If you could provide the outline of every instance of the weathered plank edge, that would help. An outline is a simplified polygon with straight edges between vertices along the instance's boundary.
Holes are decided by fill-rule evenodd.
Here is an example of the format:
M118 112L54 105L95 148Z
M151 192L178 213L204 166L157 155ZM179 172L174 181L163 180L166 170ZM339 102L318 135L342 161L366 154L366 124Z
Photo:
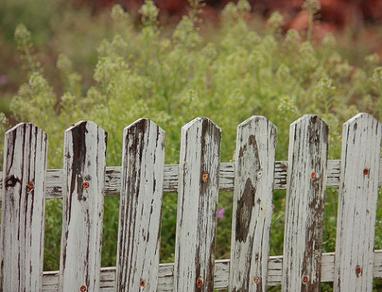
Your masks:
M62 198L62 186L64 177L62 169L48 169L46 176L46 198L50 199L55 198ZM121 166L112 166L106 168L105 179L105 194L110 195L119 196L121 180ZM219 189L222 191L233 191L234 179L234 163L232 162L220 163L219 184ZM164 192L176 192L178 185L178 164L166 164L164 170ZM287 167L287 161L276 161L275 166L274 190L286 189ZM328 160L327 179L327 187L339 187L340 169L340 160ZM380 170L378 182L379 186L382 186L382 158L380 161ZM2 172L0 172L0 187L2 187Z
M283 256L270 256L268 262L268 286L275 286L280 285L281 281L282 267ZM229 268L230 261L228 260L217 260L215 266L215 288L228 288ZM160 264L159 269L159 278L158 291L172 291L167 288L172 287L173 279L173 271L174 263L168 264ZM321 278L321 282L333 282L334 276L334 253L325 253L322 255ZM104 292L115 291L115 267L105 267L101 269L101 276L100 291ZM49 271L43 273L43 292L53 292L58 291L58 271ZM382 278L382 250L376 250L374 253L374 267L373 278Z

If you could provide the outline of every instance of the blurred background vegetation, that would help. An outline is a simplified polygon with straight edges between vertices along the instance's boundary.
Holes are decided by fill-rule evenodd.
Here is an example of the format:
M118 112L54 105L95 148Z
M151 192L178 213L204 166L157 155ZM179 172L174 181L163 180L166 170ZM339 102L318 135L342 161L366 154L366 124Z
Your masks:
M208 116L223 129L222 161L231 161L233 157L237 125L253 114L267 116L278 128L277 160L286 160L289 124L305 113L318 113L330 126L330 159L339 159L342 123L360 111L369 112L377 118L382 119L382 30L379 25L382 19L382 1L276 1L207 1L203 3L196 0L184 1L81 1L5 0L0 3L0 107L1 139L5 129L20 121L30 121L44 129L49 136L49 168L62 168L63 154L63 132L73 123L82 119L93 120L109 132L108 165L120 165L123 128L140 117L148 117L157 122L166 132L166 162L178 163L180 127L197 116ZM45 247L45 271L58 269L61 229L61 201L51 199L47 204ZM118 219L118 197L105 199L105 217L102 262L103 266L115 266ZM176 194L164 194L161 248L161 262L173 261L176 219ZM219 207L225 210L224 217L218 219L217 258L229 258L230 250L232 193L221 193ZM271 234L271 255L282 254L284 225L285 192L277 191L274 196L274 213ZM337 191L329 189L327 193L324 240L325 251L334 251L336 225ZM382 209L379 201L376 241L376 248L382 248Z

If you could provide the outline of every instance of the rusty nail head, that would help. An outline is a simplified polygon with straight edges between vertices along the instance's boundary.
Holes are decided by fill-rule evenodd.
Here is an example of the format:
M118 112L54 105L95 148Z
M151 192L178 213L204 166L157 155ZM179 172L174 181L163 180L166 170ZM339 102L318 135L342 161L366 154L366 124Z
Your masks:
M199 277L196 282L197 289L198 288L202 288L204 284L204 282L202 278L200 277Z
M27 184L27 192L32 192L34 189L34 182L33 181L29 181Z
M207 171L203 171L202 174L202 181L205 183L209 182L208 181L209 175Z
M361 266L357 265L355 269L356 275L358 277L362 276L363 270L363 268Z
M146 287L146 283L145 280L141 279L140 282L140 288L145 288Z
M309 276L308 275L304 275L302 279L302 283L305 285L307 285L309 281Z
M261 282L261 277L257 276L255 276L253 280L256 285L259 285Z
M369 168L365 168L363 171L363 175L365 176L368 176L369 174Z
M82 285L80 288L80 292L87 292L87 286L86 285Z
M312 180L316 180L318 177L317 173L314 171L312 171L311 176L311 178Z
M82 182L84 183L82 185L83 189L88 189L90 185L88 181L86 180Z

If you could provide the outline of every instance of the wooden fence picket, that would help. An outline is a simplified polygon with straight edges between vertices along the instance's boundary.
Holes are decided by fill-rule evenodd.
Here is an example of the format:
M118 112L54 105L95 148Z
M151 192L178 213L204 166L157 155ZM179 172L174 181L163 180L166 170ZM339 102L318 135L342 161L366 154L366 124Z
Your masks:
M44 216L45 200L44 196L45 176L47 164L47 136L43 131L32 124L22 123L7 131L5 136L4 159L4 171L2 195L1 248L1 272L0 291L42 291L43 256L44 228Z
M282 285L282 291L294 292L299 291L320 291L322 230L324 205L324 193L326 185L326 178L328 142L328 127L318 116L305 115L290 126L290 135L288 155L287 202L285 217L284 250Z
M359 114L344 124L342 145L340 189L339 195L335 265L334 291L350 291L361 292L372 291L373 285L374 239L377 201L378 195L378 182L380 153L381 149L382 125L369 114Z
M216 213L219 185L218 179L220 158L220 147L221 131L213 122L206 118L198 118L182 127L179 179L177 222L175 251L174 284L176 292L202 291L212 292L214 287L214 250L216 227Z
M117 268L117 292L127 291L157 291L159 260L161 209L163 192L164 146L164 131L150 120L142 119L124 129L122 168L122 186L120 204L120 218L118 239Z
M265 118L260 116L255 116L239 125L237 133L235 161L235 183L233 203L233 213L230 272L230 291L266 291L269 247L269 235L272 218L272 199L275 157L276 129L274 125Z
M344 123L341 160L328 160L328 126L317 115L305 115L290 125L288 161L275 161L276 127L263 116L253 116L237 127L235 162L220 162L221 129L207 118L197 118L182 127L179 164L165 164L164 131L149 119L140 119L126 128L123 133L122 166L106 166L107 133L93 122L81 121L65 131L64 169L47 169L47 135L31 123L21 123L6 132L3 169L0 173L0 205L2 209L0 228L0 291L64 292L68 291L91 292L165 291L182 292L211 292L221 289L252 292L267 291L268 286L281 285L283 292L319 292L321 283L331 282L335 292L370 292L380 287L373 280L382 277L382 250L374 250L378 195L382 182L382 124L369 114L361 113ZM43 271L45 198L63 199L63 217L59 271ZM101 267L101 259L104 195L120 196L120 204L116 267ZM160 264L160 234L163 192L177 192L178 198L174 263ZM215 260L218 191L233 191L231 259ZM336 247L335 252L322 253L323 219L326 187L339 187ZM286 189L286 201L283 255L269 256L273 190Z
M101 243L103 216L104 186L104 180L106 161L106 143L107 135L105 131L92 122L82 121L65 131L64 168L66 179L64 188L63 217L63 228L61 244L60 275L60 291L68 291L95 292L99 290L101 260Z

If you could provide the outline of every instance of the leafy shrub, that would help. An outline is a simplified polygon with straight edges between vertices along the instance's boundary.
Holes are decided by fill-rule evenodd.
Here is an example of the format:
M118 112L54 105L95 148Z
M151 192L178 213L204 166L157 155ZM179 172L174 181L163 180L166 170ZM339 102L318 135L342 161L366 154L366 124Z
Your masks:
M260 31L247 18L249 6L245 0L228 4L223 13L221 26L209 32L199 32L196 10L184 18L171 33L157 25L157 10L152 1L147 0L141 9L143 25L137 29L129 15L116 5L112 12L112 36L102 41L98 48L98 60L94 72L95 84L86 90L80 74L75 71L69 58L62 56L58 59L57 66L64 94L58 97L44 75L43 70L30 52L30 37L25 28L19 27L16 34L21 56L29 68L29 81L20 87L18 94L12 99L12 110L17 119L34 122L49 134L49 167L62 167L63 151L63 132L71 124L82 119L94 120L109 132L108 165L119 165L121 161L122 132L124 127L141 117L149 117L167 131L166 162L176 163L179 156L180 130L183 125L197 116L207 116L223 129L222 146L222 161L232 161L235 144L236 126L251 115L264 115L278 127L277 159L286 159L289 125L304 113L317 113L330 125L330 158L339 158L342 123L359 111L367 111L380 118L382 113L382 68L378 67L379 61L375 56L366 57L362 67L357 67L341 56L333 37L328 36L319 44L315 45L295 31L281 32L280 15L274 14ZM45 269L58 269L61 215L60 201L51 201L47 204ZM118 200L111 198L106 200L102 264L106 266L115 265ZM166 194L164 200L161 257L162 261L172 261L174 254L174 241L176 213L176 195ZM229 249L231 222L231 193L222 193L219 205L226 209L225 218L218 222L217 257L229 257ZM282 253L285 192L275 192L275 211L272 231L271 254ZM325 249L334 250L336 199L334 194L328 191L325 237ZM380 234L377 238L379 246L382 241Z

